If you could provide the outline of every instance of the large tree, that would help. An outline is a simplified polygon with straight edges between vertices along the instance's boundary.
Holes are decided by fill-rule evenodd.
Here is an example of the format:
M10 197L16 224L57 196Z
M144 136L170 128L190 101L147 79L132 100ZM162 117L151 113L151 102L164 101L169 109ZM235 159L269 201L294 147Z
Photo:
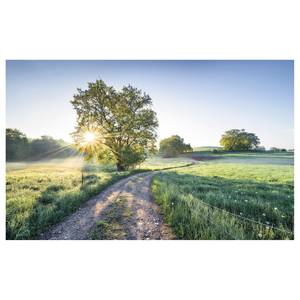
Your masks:
M101 161L104 160L115 161L117 169L121 171L140 163L145 160L148 154L155 151L156 131L158 124L156 114L152 109L152 101L150 96L140 90L129 85L124 87L118 92L111 86L106 85L101 79L93 83L88 83L88 87L86 90L78 89L71 102L77 114L77 125L76 130L73 134L74 139L80 150L84 152L87 158L96 157Z
M160 141L160 145L159 152L162 156L167 157L173 157L185 152L189 152L193 151L192 146L191 148L190 144L186 144L184 143L184 139L177 135L173 135L173 136L167 138Z
M221 146L223 146L224 150L229 151L239 151L252 150L256 148L260 143L260 141L258 137L253 133L249 133L247 132L243 129L239 130L240 129L233 129L226 131L222 136L220 142Z

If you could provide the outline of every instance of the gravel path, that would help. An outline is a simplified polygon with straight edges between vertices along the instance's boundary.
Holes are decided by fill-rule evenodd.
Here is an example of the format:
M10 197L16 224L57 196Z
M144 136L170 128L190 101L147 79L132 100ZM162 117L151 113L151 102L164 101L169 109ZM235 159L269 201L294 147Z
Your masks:
M94 227L96 223L105 217L105 212L116 199L121 196L126 199L128 208L131 212L131 217L125 223L126 239L142 240L145 239L173 239L174 237L170 229L163 221L159 212L159 208L153 201L151 197L150 189L152 177L157 172L148 172L134 175L130 177L123 179L109 187L101 193L89 200L73 214L65 219L62 223L57 224L48 231L40 236L41 239L64 240L83 240L88 239L89 234Z

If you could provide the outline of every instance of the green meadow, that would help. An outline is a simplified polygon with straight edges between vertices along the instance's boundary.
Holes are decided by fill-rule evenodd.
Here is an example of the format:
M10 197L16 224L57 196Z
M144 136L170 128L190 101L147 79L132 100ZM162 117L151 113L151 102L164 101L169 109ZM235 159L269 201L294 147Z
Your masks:
M158 157L152 157L137 168L127 171L117 172L116 167L111 165L101 165L83 162L81 158L55 159L46 161L34 162L17 162L7 163L6 168L7 172L6 179L6 229L7 239L35 239L44 231L51 226L59 222L72 213L76 211L82 203L101 192L104 188L125 177L140 172L154 170L160 170L164 168L175 168L190 165L193 160L189 158L181 158L165 159Z
M149 158L144 162L140 165L140 168L150 170L161 170L166 169L177 168L191 165L195 163L195 162L196 161L189 157L185 157L181 156L182 157L167 158L163 158L159 156L154 156Z
M156 202L160 205L166 221L170 224L178 238L183 239L293 239L294 205L293 154L249 153L211 154L198 152L191 155L200 159L207 158L212 160L202 161L196 165L175 170L168 171L155 175L152 186L152 192Z
M7 239L35 239L52 225L61 221L67 216L76 211L82 203L101 192L104 188L121 179L134 173L152 170L162 171L155 175L152 184L152 193L155 200L160 206L166 222L170 225L178 239L293 239L294 209L293 153L214 153L206 151L190 153L174 158L151 157L134 170L118 172L114 166L108 165L100 165L84 162L79 158L60 159L31 163L27 162L7 163L6 188L6 225Z
M141 170L135 170L123 172L117 172L112 168L83 163L80 159L72 159L60 160L56 160L34 163L7 163L6 188L6 229L7 239L34 239L50 226L57 223L70 214L78 209L81 204L100 192L109 185L125 177L140 171Z

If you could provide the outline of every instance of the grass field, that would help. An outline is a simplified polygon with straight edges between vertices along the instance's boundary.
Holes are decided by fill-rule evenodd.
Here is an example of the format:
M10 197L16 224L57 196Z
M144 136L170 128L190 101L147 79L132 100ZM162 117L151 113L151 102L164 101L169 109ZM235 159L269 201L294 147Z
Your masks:
M197 152L198 151L205 152L203 151L212 152L214 150L221 150L222 148L223 147L213 146L202 146L198 147L194 147L193 150L193 151Z
M38 162L27 162L7 163L6 190L6 227L7 239L32 239L36 238L51 225L57 223L77 209L82 203L100 192L107 186L126 176L146 170L168 168L188 165L193 161L189 158L164 159L157 157L152 157L137 169L125 172L117 172L115 166L105 165L98 165L91 163L83 163L81 158L60 159ZM82 170L84 173L84 181L82 185Z
M196 159L201 158L214 160L217 163L225 163L260 164L283 165L289 165L294 166L294 154L287 152L276 153L268 152L220 152L214 153L210 151L196 151L192 153L188 153L184 154L184 157Z
M176 168L186 166L188 166L194 163L195 161L189 157L182 157L168 158L164 158L157 156L155 156L148 159L143 163L141 164L140 168L150 170L159 170L171 168Z
M153 180L152 191L156 201L161 207L167 221L172 227L178 238L183 239L293 239L294 205L293 155L269 154L263 153L259 154L247 153L239 154L231 154L218 155L218 159L207 162L202 162L198 165L158 174ZM204 154L198 153L199 156Z
M107 170L103 167L95 167L83 164L81 160L69 159L38 163L7 163L6 190L6 227L7 239L34 239L51 225L60 221L65 217L73 212L85 201L97 194L107 186L131 174L142 171L138 170L125 172L119 172ZM84 180L82 185L82 175L81 170L84 170Z
M178 238L185 239L293 239L293 208L294 204L293 189L293 155L288 153L216 153L201 151L175 158L151 157L136 170L125 172L116 172L115 166L107 166L85 163L80 159L55 160L31 163L7 163L6 192L7 196L6 213L6 223L7 239L32 239L36 238L51 225L57 223L76 210L85 201L97 194L107 186L128 175L146 170L165 170L154 178L152 188L153 194L156 200L161 206L166 220L172 227ZM202 160L196 165L190 165L196 163L191 157ZM84 180L82 183L82 170L84 174ZM179 168L173 171L168 168Z

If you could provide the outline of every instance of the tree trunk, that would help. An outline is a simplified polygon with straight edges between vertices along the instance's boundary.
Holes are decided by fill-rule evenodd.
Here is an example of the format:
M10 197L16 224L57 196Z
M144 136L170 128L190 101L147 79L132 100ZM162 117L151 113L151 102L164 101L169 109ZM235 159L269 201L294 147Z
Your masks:
M119 160L116 165L117 167L117 171L126 171L127 170L126 166L124 166Z

